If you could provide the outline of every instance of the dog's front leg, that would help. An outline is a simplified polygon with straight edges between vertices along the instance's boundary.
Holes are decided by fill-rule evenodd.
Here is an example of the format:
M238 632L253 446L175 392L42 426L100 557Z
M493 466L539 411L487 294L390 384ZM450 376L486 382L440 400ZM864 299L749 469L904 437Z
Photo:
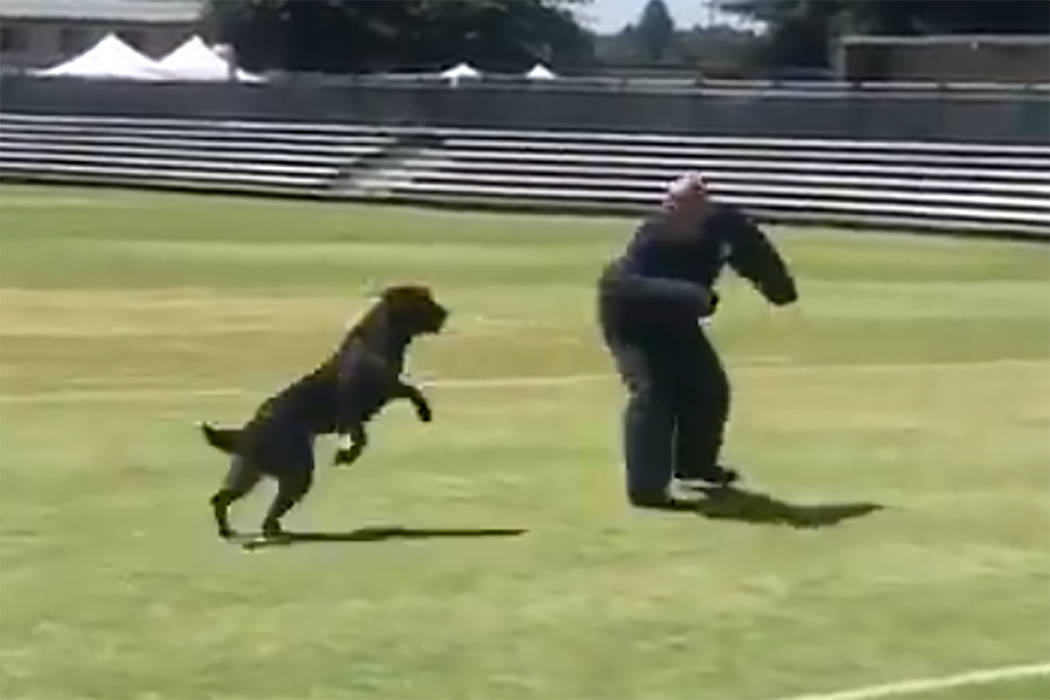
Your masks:
M432 419L432 411L429 404L424 396L418 388L404 383L399 383L396 390L396 396L400 398L405 398L412 402L419 418L423 422L430 422Z
M348 466L358 459L367 444L367 435L362 425L357 422L348 427L347 431L341 435L340 445L335 454L333 462L335 466L345 465Z

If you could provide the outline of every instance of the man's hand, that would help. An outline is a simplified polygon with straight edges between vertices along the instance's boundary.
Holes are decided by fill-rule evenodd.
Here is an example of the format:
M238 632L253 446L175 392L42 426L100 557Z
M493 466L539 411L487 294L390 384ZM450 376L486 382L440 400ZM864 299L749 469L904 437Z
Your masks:
M697 283L675 278L655 277L613 270L602 279L602 294L627 302L651 305L657 314L660 308L679 314L686 313L695 318L712 314L717 303L717 296L712 291Z
M713 290L709 290L708 295L709 293L708 307L706 312L701 315L706 317L714 314L720 301L719 295Z
M709 292L709 299L706 311L698 315L697 321L700 326L706 326L710 324L719 303L719 297L715 291L711 290Z

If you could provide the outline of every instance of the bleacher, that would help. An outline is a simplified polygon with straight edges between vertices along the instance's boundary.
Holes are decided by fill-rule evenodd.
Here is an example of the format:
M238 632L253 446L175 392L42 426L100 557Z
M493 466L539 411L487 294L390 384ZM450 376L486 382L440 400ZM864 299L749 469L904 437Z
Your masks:
M717 197L740 205L762 220L1010 233L1050 238L1050 145L1016 145L625 134L586 132L390 127L360 125L5 114L0 114L0 178L48 182L73 181L356 199L473 204L605 212L640 212L659 202L665 182L686 168L703 171Z
M300 193L308 196L324 190L342 169L350 166L359 158L380 153L393 139L370 130L333 131L299 126L242 122L217 122L170 119L104 119L0 114L0 177L47 181L74 181L210 189L265 193Z

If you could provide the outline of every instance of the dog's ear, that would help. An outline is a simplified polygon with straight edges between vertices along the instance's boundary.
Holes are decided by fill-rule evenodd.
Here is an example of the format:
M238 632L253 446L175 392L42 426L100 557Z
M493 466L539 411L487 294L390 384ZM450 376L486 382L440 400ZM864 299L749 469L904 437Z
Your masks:
M418 285L399 285L388 287L383 294L383 298L389 302L410 304L414 305L423 302L429 302L433 301L429 288Z
M361 286L361 294L367 299L374 302L384 298L388 290L382 283L372 279L367 279Z
M430 287L423 285L414 285L412 288L415 295L419 298L428 301L434 301L434 297L430 288Z
M390 303L396 303L408 296L406 287L402 286L387 286L382 292L381 296L384 301Z

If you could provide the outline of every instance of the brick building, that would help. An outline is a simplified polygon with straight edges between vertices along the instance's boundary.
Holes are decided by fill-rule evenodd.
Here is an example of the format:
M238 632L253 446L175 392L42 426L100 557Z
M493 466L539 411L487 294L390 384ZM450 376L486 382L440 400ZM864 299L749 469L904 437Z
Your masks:
M1050 83L1050 35L943 35L921 36L843 36L839 41L836 65L840 77L849 80L1025 83Z

